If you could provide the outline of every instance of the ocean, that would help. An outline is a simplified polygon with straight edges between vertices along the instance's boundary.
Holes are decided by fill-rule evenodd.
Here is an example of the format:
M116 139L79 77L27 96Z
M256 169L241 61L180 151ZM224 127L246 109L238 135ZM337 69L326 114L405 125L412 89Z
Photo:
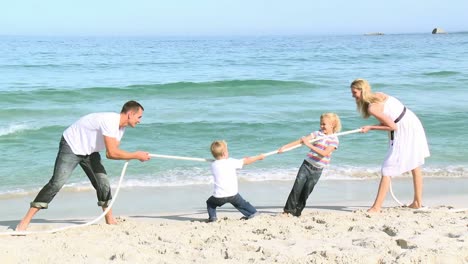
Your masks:
M62 132L81 116L93 112L118 112L127 100L137 100L146 108L141 123L135 128L127 128L120 148L130 151L141 150L156 154L203 158L212 158L209 149L212 140L223 139L227 141L231 157L238 158L272 151L319 128L319 117L322 112L336 112L341 118L344 132L364 125L377 123L375 119L362 119L357 110L348 85L356 78L367 78L375 91L385 92L398 98L422 120L428 138L431 154L423 168L424 176L435 178L468 178L468 150L466 137L468 114L468 33L438 34L415 34L371 36L296 36L159 38L155 37L0 37L0 147L2 154L0 198L36 193L50 179ZM330 167L324 171L321 181L374 180L380 178L380 166L387 150L387 133L372 131L366 134L356 133L340 137L340 147L334 153ZM143 187L192 186L212 183L209 163L203 162L154 158L148 162L130 161L122 188ZM302 147L246 166L239 174L240 182L251 182L293 180L308 149ZM77 168L67 183L67 189L79 192L93 189L82 169ZM124 161L103 160L114 188L118 182ZM406 173L400 177L412 177Z

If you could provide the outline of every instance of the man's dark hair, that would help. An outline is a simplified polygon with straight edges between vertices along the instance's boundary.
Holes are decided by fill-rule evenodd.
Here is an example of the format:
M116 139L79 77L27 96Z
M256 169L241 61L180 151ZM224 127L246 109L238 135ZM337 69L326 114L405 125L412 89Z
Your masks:
M137 111L141 108L144 112L144 109L142 105L137 102L133 100L126 102L123 106L121 112L122 113L124 114L129 112L130 111L139 112Z

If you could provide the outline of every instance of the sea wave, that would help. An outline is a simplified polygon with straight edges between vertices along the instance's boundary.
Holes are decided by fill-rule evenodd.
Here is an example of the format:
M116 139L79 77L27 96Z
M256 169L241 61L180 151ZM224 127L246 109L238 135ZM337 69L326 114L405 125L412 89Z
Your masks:
M452 76L461 74L461 72L455 71L437 71L433 72L427 72L423 74L427 76L440 77L450 77Z
M155 187L172 187L198 185L209 185L213 184L213 179L208 169L192 168L189 170L170 170L154 175L150 174L141 176L128 175L123 180L121 188L127 188L144 187L148 188ZM325 169L320 180L323 181L375 180L381 178L379 167L368 168L345 166ZM241 170L238 172L239 182L256 182L279 181L293 181L296 176L298 168L277 169L254 168L256 169ZM435 167L423 168L423 174L425 178L468 178L468 167L464 166L451 166L447 167ZM27 189L20 187L15 187L5 190L0 190L0 199L5 199L16 196L35 195L43 185ZM83 180L66 184L63 191L74 192L80 192L93 190L92 186L88 180ZM115 177L111 181L112 189L118 188L119 178ZM410 172L394 178L411 178Z
M0 129L0 136L9 135L25 131L25 130L38 129L30 126L31 125L25 124L11 124L6 127L2 128L1 126Z
M45 69L62 69L68 67L79 67L83 65L81 64L75 63L71 64L57 63L39 63L35 64L6 64L0 65L0 68L2 68L5 70L10 70L8 69L16 70L20 70L23 68L37 68L42 70ZM48 54L44 54L42 55L46 55Z
M197 95L195 94L206 96L227 97L241 95L241 96L252 95L257 95L263 93L274 93L276 89L284 92L284 90L296 89L311 88L318 87L310 83L297 81L269 80L257 80L225 80L205 82L180 82L163 84L143 85L136 85L128 86L127 89L136 89L134 88L143 89L138 91L148 92L157 90L159 93L168 94L172 94Z
M106 98L113 98L116 94L130 98L135 96L135 89L140 94L151 96L152 95L162 96L167 95L173 95L189 97L196 95L205 97L210 96L222 97L239 95L244 96L252 96L265 93L275 93L275 91L284 92L285 89L289 91L293 89L299 90L301 89L318 87L311 83L296 81L264 80L253 80L225 80L202 82L180 82L156 84L135 84L122 87L112 86L95 87L67 88L39 87L29 91L20 90L14 91L1 92L2 101L13 103L25 103L31 101L45 101L62 102L75 101Z
M30 132L35 132L36 137L39 134L45 135L45 136L50 134L48 133L54 133L58 131L62 131L65 127L54 125L48 125L42 126L41 124L37 123L31 124L33 123L14 123L10 124L5 127L0 127L0 137L11 136L13 136L21 134L26 134Z

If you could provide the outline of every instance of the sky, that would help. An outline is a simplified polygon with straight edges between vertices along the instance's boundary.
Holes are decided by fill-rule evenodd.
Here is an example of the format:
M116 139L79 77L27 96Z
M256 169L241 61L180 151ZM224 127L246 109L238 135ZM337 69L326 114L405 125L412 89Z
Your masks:
M256 35L322 35L361 34L377 32L388 34L431 32L437 26L448 32L468 31L468 0L323 0L319 1L315 0L0 0L0 35L67 36L215 36Z

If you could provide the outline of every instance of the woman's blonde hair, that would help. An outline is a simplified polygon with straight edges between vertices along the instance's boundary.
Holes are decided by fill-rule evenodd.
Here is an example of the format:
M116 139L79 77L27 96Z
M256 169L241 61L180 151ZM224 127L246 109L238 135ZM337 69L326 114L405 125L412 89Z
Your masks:
M356 79L351 83L350 87L353 89L357 89L361 91L361 96L360 100L356 100L357 110L361 113L362 117L366 118L370 117L370 113L368 112L368 108L371 103L374 103L381 102L381 98L378 97L371 91L371 87L367 80L363 79Z
M211 150L211 152L214 158L217 159L221 158L223 156L227 149L227 143L223 140L215 140L217 141L213 141L210 148Z
M331 120L334 124L333 129L333 133L337 133L337 132L341 131L341 123L340 119L338 115L334 113L324 113L320 116L320 120L324 119L325 118Z

